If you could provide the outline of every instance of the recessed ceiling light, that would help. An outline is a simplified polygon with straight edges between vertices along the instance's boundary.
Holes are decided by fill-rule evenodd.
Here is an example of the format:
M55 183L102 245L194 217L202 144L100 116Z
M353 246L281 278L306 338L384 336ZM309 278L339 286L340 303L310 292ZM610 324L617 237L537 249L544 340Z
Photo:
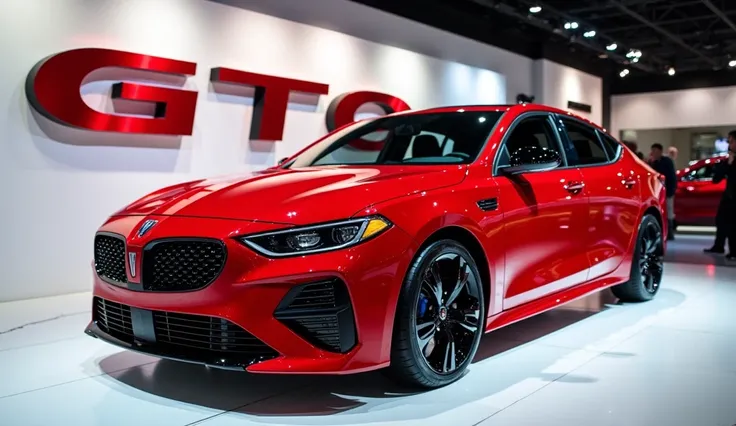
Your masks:
M591 38L595 36L597 31L591 30L584 33L583 36L587 38Z
M671 76L675 75L676 71L673 67L670 67L668 70L667 74Z
M577 29L579 26L577 22L568 22L564 24L564 28L568 30L573 29Z
M529 8L529 12L532 13L537 13L541 12L542 8L539 6L533 6Z
M728 65L731 67L736 67L736 60L731 60Z
M616 43L612 43L606 46L606 48L607 50L612 51L616 50L618 46L617 45Z
M628 75L629 74L629 70L627 69L625 69L621 71L619 75L623 78L624 77Z

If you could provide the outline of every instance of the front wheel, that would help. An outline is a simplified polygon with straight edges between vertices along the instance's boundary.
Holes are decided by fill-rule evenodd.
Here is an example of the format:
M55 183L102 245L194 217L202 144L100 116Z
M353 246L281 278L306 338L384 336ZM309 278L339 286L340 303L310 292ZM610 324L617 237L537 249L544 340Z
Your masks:
M408 385L430 388L445 386L460 378L472 360L477 350L483 332L485 313L483 287L476 263L468 251L459 243L453 240L442 240L433 243L421 251L412 264L405 278L398 304L392 342L391 362L389 373L396 379Z
M648 214L643 217L639 227L631 268L629 282L613 287L612 291L616 297L625 302L641 302L651 300L659 290L663 276L664 266L663 260L664 246L662 235L662 229L656 218Z

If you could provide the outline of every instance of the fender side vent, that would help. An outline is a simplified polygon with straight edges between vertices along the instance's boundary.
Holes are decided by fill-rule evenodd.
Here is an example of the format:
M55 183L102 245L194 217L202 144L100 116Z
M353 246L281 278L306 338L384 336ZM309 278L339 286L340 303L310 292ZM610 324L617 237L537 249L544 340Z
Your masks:
M478 207L482 210L485 211L493 211L498 209L498 199L496 198L491 198L489 199L481 200L477 202Z

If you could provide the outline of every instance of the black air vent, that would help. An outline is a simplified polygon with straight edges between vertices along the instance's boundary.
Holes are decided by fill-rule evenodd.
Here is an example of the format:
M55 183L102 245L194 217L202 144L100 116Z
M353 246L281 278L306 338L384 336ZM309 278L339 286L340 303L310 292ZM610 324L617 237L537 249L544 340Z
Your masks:
M159 356L228 367L242 367L279 356L277 352L260 340L237 325L223 318L158 311L148 311L95 297L94 302L93 319L101 331L122 342L135 347L139 351ZM134 311L140 315L133 317Z
M126 245L123 237L114 236L103 234L97 234L94 240L94 252L95 268L96 272L101 279L112 284L126 284L127 280L125 256Z
M332 352L345 353L354 347L356 340L355 322L352 307L347 289L344 283L336 278L302 285L292 288L280 303L274 315L277 318L307 341L319 348Z
M491 198L489 199L481 200L477 202L477 204L481 210L486 211L490 211L497 210L498 208L498 202L497 198Z
M134 336L133 332L131 316L131 311L129 306L99 298L95 298L93 317L97 320L101 328L106 332L119 340L132 342Z

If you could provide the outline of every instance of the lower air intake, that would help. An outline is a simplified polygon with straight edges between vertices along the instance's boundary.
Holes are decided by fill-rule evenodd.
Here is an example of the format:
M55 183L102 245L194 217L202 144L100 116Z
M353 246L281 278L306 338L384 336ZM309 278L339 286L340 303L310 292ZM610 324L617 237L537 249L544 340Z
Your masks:
M148 311L95 297L94 304L93 319L101 331L126 344L134 346L136 350L158 356L227 367L244 367L254 363L277 357L278 353L263 342L237 325L223 318L158 311ZM150 335L140 330L151 330L155 338L151 340Z
M296 286L291 289L278 306L274 316L307 341L319 348L330 352L345 353L352 349L356 343L356 335L354 315L347 288L341 280L333 279Z

